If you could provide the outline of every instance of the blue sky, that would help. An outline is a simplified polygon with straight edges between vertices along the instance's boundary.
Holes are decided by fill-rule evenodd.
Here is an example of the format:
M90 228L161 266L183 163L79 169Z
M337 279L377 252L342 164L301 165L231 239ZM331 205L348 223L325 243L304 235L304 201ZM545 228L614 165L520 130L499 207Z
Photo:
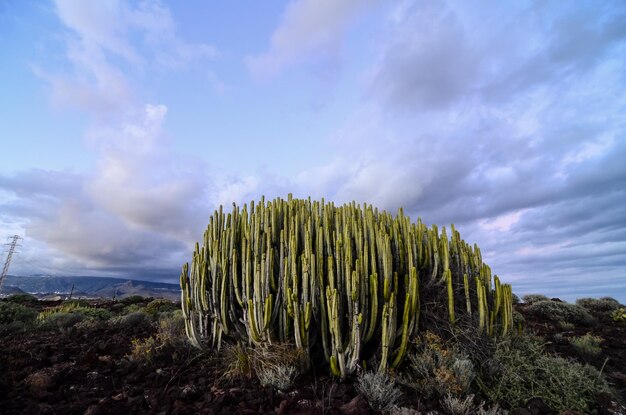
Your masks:
M394 212L401 206L414 217L443 226L453 222L467 241L479 243L490 266L519 293L540 292L565 299L610 295L626 302L626 37L626 6L622 1L550 2L311 0L254 2L68 1L0 1L0 138L0 238L17 233L25 238L23 251L16 257L11 273L25 275L33 273L128 276L173 282L216 206L293 194L343 202L368 202Z

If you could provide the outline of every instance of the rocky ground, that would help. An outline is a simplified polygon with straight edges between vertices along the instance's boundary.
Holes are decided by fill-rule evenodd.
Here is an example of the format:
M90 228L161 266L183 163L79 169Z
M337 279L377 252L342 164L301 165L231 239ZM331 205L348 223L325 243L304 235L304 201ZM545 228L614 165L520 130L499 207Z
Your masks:
M155 335L155 326L113 326L105 324L62 332L56 330L33 330L5 335L0 338L0 414L253 414L266 413L289 414L362 414L373 413L364 397L358 394L352 381L340 383L331 379L325 371L318 370L298 379L294 387L284 392L260 386L258 380L242 378L230 383L223 380L218 357L200 354L190 349L171 358L160 356L149 362L131 359L132 339L140 339ZM553 323L541 320L527 313L525 305L516 305L526 320L526 328L545 337L548 349L561 355L582 360L566 337L590 332L603 338L601 357L587 361L603 371L626 401L626 326L607 319L594 326L564 330ZM423 413L444 413L437 401L423 401L407 390L402 405ZM547 414L552 412L537 398L529 402L526 408L516 408L512 414ZM619 413L619 409L609 410L609 398L600 407L600 413ZM115 302L96 304L100 308L113 309ZM40 302L35 307L42 309L58 303Z

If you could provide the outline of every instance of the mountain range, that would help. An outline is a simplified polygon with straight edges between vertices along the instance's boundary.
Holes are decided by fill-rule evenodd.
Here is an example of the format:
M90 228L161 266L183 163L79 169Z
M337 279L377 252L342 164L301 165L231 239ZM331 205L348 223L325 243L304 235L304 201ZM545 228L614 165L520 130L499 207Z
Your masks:
M180 300L180 287L176 284L117 278L84 276L48 276L44 275L22 276L9 276L5 278L0 294L5 295L20 293L29 293L41 298L52 298L56 296L66 297L71 293L73 298L122 298L134 295L139 295L145 297L166 298L172 300Z

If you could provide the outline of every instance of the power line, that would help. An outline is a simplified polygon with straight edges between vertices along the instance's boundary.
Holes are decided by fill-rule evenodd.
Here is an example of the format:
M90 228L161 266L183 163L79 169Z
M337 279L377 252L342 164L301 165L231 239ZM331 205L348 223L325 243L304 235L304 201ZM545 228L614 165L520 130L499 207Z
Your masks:
M12 257L15 252L15 248L20 246L22 246L18 244L19 239L23 239L19 235L15 235L7 239L11 241L5 245L9 246L8 254L1 274L0 275L0 291L2 288L2 284L8 272L10 264Z

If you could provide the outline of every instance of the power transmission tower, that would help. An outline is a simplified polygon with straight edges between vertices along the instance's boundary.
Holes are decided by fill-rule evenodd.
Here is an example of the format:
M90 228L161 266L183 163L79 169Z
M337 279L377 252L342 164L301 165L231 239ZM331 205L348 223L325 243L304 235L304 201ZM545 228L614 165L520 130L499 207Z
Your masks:
M11 260L14 253L16 253L15 248L22 246L18 243L19 239L23 239L19 235L15 235L8 238L10 242L4 245L9 246L9 248L7 256L2 272L0 276L0 290L1 292L3 282L8 272Z

